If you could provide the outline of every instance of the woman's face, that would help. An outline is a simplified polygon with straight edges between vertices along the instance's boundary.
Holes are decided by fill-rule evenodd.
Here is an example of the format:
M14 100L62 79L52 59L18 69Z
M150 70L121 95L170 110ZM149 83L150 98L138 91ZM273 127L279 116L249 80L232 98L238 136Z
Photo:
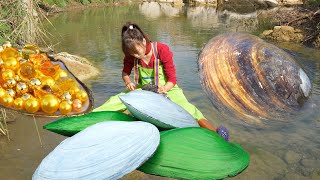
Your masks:
M146 41L147 40L143 39L143 42L138 44L135 44L134 47L135 48L132 54L129 54L132 56L136 58L140 59L144 57L145 57L146 49Z
M133 53L130 55L136 58L140 59L144 57L145 57L146 50L146 46L145 45L141 45L140 43L140 45L136 44L138 45L135 45L135 49L134 53Z

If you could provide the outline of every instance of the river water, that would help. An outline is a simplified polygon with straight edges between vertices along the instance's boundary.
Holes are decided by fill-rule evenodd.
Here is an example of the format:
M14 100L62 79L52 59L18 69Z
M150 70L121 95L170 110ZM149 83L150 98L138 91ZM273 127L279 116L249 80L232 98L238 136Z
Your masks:
M260 18L266 11L256 11L241 14L229 11L219 11L214 7L203 7L173 6L169 4L161 4L154 2L145 2L140 4L84 10L62 13L50 18L52 25L46 25L51 33L55 50L59 52L63 51L85 57L101 70L101 74L84 82L92 90L94 97L94 105L99 106L111 96L124 90L124 86L121 79L122 61L123 56L121 51L120 34L122 25L128 21L133 21L140 25L153 40L166 43L174 54L174 60L177 71L178 85L182 87L188 100L198 107L209 120L217 126L222 124L229 129L232 142L239 143L250 155L251 161L249 167L242 173L231 179L320 179L320 94L320 51L289 43L273 43L279 47L286 49L293 55L299 64L304 68L312 82L313 86L312 95L304 105L296 117L289 119L286 123L273 125L267 128L257 127L238 123L236 119L232 119L213 108L201 87L197 67L197 57L201 49L212 37L225 32L245 32L256 35L267 21ZM52 119L36 119L36 124L40 131L41 147L33 117L18 116L13 118L13 122L9 123L10 141L0 136L0 169L1 179L31 179L32 174L43 158L57 146L65 137L41 129L44 124L53 121ZM136 171L123 178L127 179L162 179L162 178L143 174Z

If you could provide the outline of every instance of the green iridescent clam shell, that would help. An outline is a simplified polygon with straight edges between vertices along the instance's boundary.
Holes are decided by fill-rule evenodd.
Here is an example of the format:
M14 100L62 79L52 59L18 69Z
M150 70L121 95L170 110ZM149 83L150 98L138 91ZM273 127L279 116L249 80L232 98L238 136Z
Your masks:
M203 128L191 127L187 128L181 128L170 130L160 132L160 144L156 152L151 159L150 159L139 168L140 171L150 174L180 179L222 179L230 176L234 176L240 173L248 167L250 160L249 154L238 144L226 142L221 136L214 132Z

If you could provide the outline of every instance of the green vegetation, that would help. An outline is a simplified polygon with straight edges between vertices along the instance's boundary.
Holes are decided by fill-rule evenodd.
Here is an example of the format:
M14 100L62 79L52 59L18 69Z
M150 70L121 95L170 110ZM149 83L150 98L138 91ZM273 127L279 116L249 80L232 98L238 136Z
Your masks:
M38 5L39 0L24 0L26 1L18 0L9 0L0 2L1 11L0 12L0 44L7 40L13 43L17 43L21 44L26 43L36 43L41 41L44 42L47 37L47 35L42 25L41 20L44 16Z
M93 3L111 3L117 1L115 0L42 0L43 3L47 3L49 5L57 5L59 7L63 7L67 6L68 3L73 3L71 2L80 3L83 5L87 5Z
M119 2L123 0L6 0L4 1L0 1L0 44L7 40L15 44L16 43L20 44L29 43L36 43L36 44L48 42L50 38L48 37L49 35L45 30L42 25L43 20L46 19L45 13L54 9L66 7L69 4L73 5L76 4L82 5L109 3Z
M314 7L319 7L320 5L320 0L309 0L308 4L309 2L309 6L310 5Z
M46 3L50 5L57 5L59 7L65 7L67 4L68 0L44 0L41 2Z

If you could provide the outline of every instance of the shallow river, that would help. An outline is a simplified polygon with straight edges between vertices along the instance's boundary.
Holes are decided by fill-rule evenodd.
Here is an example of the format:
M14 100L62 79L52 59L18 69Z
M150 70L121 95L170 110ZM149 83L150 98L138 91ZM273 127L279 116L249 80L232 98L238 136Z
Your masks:
M123 56L121 51L120 36L121 27L128 20L138 23L154 41L158 41L168 44L174 54L174 59L177 71L178 83L183 89L190 102L197 106L212 123L218 126L222 124L229 129L232 141L240 144L250 155L251 161L249 167L233 179L320 179L320 52L316 50L307 48L292 44L274 44L279 47L287 49L304 68L312 82L313 86L312 94L298 114L293 119L289 119L284 123L275 123L266 128L251 126L240 123L235 119L228 118L228 115L219 113L212 105L202 90L199 79L197 67L197 57L202 47L213 37L224 32L246 32L252 34L258 34L263 23L260 17L265 11L257 11L245 14L240 14L228 11L218 11L213 7L173 7L169 4L160 4L153 2L147 2L128 6L111 7L63 13L49 19L54 26L47 25L53 38L54 49L59 52L63 51L85 57L103 72L98 76L85 81L88 87L94 92L94 105L99 106L111 96L124 90L124 86L121 79L122 61ZM33 173L43 158L57 146L65 137L41 129L44 124L52 121L52 119L36 119L36 124L40 131L41 147L34 120L30 117L18 116L9 125L11 142L0 136L0 179L31 179ZM123 179L162 179L162 178L143 174L136 171Z

